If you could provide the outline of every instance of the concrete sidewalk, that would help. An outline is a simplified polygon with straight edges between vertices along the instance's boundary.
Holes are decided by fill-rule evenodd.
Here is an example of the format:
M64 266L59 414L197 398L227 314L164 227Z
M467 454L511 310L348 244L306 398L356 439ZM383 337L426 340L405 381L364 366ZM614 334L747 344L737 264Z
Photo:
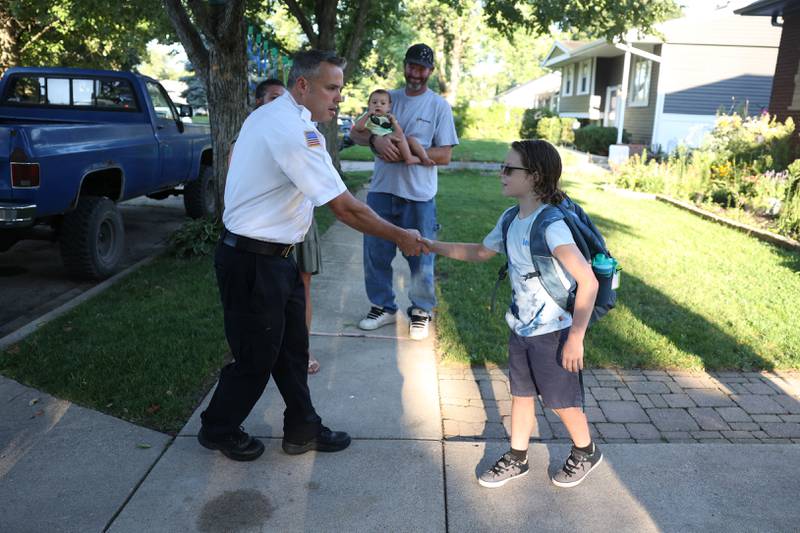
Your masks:
M793 531L800 522L799 444L604 444L605 461L584 484L574 489L556 489L546 475L564 460L568 442L535 442L530 449L531 475L497 490L481 489L474 478L508 448L502 436L444 438L439 373L452 379L454 369L437 369L433 340L418 342L408 340L406 319L366 335L355 326L370 306L363 289L360 234L336 223L323 238L324 273L314 278L312 292L316 311L310 346L323 365L320 373L308 379L315 403L326 425L352 433L353 445L342 453L287 456L280 449L283 404L272 383L244 425L248 431L264 439L268 449L258 461L238 464L197 445L199 409L175 439L41 395L6 379L0 385L0 531L81 531L143 532L372 531L681 531ZM402 258L396 259L395 283L401 308L407 305L408 271ZM497 407L484 405L486 414Z

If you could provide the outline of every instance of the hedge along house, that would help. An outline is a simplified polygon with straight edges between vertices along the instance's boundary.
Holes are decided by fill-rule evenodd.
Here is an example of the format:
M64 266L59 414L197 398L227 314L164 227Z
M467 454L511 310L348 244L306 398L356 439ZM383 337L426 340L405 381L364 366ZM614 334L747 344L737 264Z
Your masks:
M731 10L715 10L668 21L657 26L657 35L643 36L631 32L622 42L592 41L563 41L555 43L543 62L544 66L561 70L562 80L558 111L561 116L578 118L582 123L618 127L622 123L631 143L649 146L655 150L671 151L681 143L696 146L713 125L718 111L741 111L752 115L767 110L781 32L766 20L736 16Z
M762 0L735 11L738 15L769 17L772 25L782 29L782 33L775 70L769 107L770 114L775 115L779 120L784 121L791 116L796 126L794 137L795 146L800 146L800 77L800 0Z

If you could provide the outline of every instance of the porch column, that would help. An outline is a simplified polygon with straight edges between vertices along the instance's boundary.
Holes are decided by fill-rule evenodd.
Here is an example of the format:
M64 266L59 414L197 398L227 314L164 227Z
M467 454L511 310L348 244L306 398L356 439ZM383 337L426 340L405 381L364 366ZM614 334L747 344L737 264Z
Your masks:
M623 137L623 128L629 82L629 75L631 60L631 47L630 43L626 43L624 59L622 82L621 87L617 99L617 127L618 131L616 144L621 144Z

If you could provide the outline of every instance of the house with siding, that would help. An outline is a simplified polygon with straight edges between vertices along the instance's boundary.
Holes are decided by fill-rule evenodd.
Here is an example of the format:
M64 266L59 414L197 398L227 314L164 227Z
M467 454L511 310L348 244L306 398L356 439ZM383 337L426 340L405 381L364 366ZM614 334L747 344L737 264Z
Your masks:
M495 96L494 101L502 103L508 107L531 109L532 108L544 108L555 110L557 105L558 94L561 84L561 72L552 72L543 76L519 85L513 87Z
M738 15L768 17L772 25L781 28L782 32L775 70L769 107L770 113L776 116L779 120L784 121L791 116L794 121L796 128L794 137L796 145L800 145L800 90L800 0L761 0L735 11Z
M669 151L682 143L696 146L713 125L718 111L737 111L753 115L768 109L781 31L764 19L741 17L727 9L694 14L660 24L653 35L642 35L632 32L620 42L596 41L568 41L555 43L543 62L545 66L559 70L562 75L558 111L561 116L577 118L583 123L618 127L621 121L631 138L631 143Z

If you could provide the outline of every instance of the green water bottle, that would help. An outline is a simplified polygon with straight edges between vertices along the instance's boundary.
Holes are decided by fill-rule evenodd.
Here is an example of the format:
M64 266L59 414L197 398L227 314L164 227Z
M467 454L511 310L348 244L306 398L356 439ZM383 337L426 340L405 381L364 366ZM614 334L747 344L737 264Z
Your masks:
M597 253L592 260L592 267L597 277L612 278L616 270L617 264L616 260L601 253Z

